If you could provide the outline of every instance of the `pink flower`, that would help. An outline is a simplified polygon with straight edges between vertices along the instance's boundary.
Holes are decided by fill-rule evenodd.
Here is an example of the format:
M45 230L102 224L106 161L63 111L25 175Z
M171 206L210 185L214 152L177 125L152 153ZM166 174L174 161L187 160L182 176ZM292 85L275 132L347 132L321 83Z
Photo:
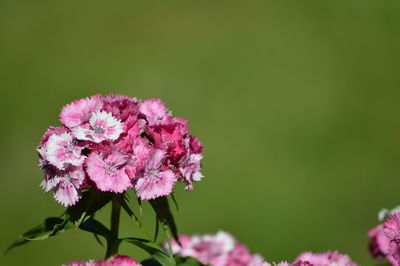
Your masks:
M41 186L46 192L53 190L56 201L65 206L71 206L75 204L80 198L80 188L85 178L85 174L82 168L76 167L71 167L64 171L56 169L50 165L45 165L41 167L43 167L47 173L46 175L46 179L42 181Z
M62 266L140 266L141 264L135 260L127 256L118 255L113 258L105 261L101 259L97 262L92 261L86 262L79 262L75 261L64 265Z
M281 262L277 264L274 263L273 265L275 266L320 266L316 264L311 264L310 262L306 261L301 261L301 260L293 263L289 263L285 261ZM272 264L271 264L267 262L263 262L262 264L258 264L258 265L265 266L272 266ZM341 265L333 264L329 266L343 266Z
M247 248L239 243L228 233L221 231L214 235L207 234L202 236L197 235L191 236L180 235L179 238L182 245L180 246L174 241L172 241L172 249L174 254L182 256L191 256L197 259L204 264L209 264L217 266L256 266L263 265L264 260L259 254L250 254ZM166 242L163 245L167 251L168 246Z
M386 236L383 230L383 225L380 224L375 227L370 230L369 229L368 235L371 239L369 246L369 250L372 256L377 259L382 259L388 255L389 251L389 240Z
M193 190L193 184L192 186L193 181L200 181L203 176L200 172L202 155L200 154L188 154L184 159L179 168L179 169L181 173L188 185L186 187L187 190Z
M297 262L301 260L304 266L306 261L312 265L319 266L331 266L335 265L340 266L357 266L357 264L352 261L348 255L343 255L335 251L336 252L329 251L327 251L323 253L317 253L305 252L299 255L295 261Z
M117 139L123 131L123 129L121 121L117 119L109 113L102 111L99 112L93 113L89 120L89 124L86 124L81 127L74 128L73 131L75 137L80 140L87 140L92 141L96 143L99 143L105 140L111 140L113 141Z
M394 259L394 260L399 266L400 262L400 213L394 213L383 225L383 231L385 235L388 239L389 241L388 258L390 259Z
M126 172L126 166L128 162L128 157L117 152L114 152L110 154L100 154L96 152L92 152L89 156L87 160L87 172L91 180L96 184L97 188L103 191L109 191L113 192L120 193L131 187L131 180Z
M157 197L168 195L172 192L176 179L175 175L172 170L162 167L162 165L165 159L165 152L161 150L155 149L150 157L145 164L143 172L140 177L136 182L135 187L137 196L141 198L142 200L153 199Z
M137 114L139 107L139 101L135 98L131 98L127 96L121 95L116 95L110 94L105 97L103 102L104 104L103 108L105 111L110 113L115 117L121 120L124 120L133 115L137 115Z
M65 106L62 110L60 116L60 121L65 125L70 128L72 128L83 124L87 122L93 112L101 111L102 105L102 99L101 95L94 95L94 96L77 100Z
M38 149L41 156L51 164L62 170L69 164L76 166L81 166L84 160L85 160L85 156L80 153L84 147L79 145L73 138L71 134L67 132L65 132L60 135L54 134L50 135L45 143L45 145Z
M54 127L50 126L46 131L44 134L40 143L40 147L44 147L46 144L51 135L55 134L60 136L61 135L64 133L70 132L70 130L66 127L62 126L58 127Z
M159 123L166 122L169 116L169 114L163 102L159 99L149 99L142 102L139 107L139 112L143 114L150 125L161 124Z

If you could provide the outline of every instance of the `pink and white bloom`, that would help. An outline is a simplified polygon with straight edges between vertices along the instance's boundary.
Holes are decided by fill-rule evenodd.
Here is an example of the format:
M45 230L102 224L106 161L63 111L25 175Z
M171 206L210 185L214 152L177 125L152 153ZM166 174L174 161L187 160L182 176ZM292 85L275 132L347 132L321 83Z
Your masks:
M193 190L193 184L192 186L193 181L200 181L203 177L203 176L200 171L201 167L202 154L189 154L185 157L184 157L182 162L180 165L179 169L183 177L187 183L186 189L189 190Z
M85 124L84 126L75 128L73 130L74 135L77 139L82 140L87 140L92 141L96 143L99 143L105 140L109 140L113 141L117 139L123 131L123 127L121 121L117 119L110 113L105 112L103 111L93 113L89 120L89 124Z
M71 206L75 204L80 198L80 188L85 178L85 173L82 168L78 167L71 167L65 171L51 170L51 165L48 170L47 178L41 182L41 187L47 192L51 190L54 191L54 197L56 201L65 206Z
M172 192L176 179L174 172L167 168L163 170L162 165L166 157L166 154L163 150L155 149L150 157L145 164L143 172L140 178L137 179L135 186L136 191L136 195L143 200L153 199L157 197L168 195Z
M69 164L76 166L81 166L84 160L85 160L85 156L80 153L84 147L77 144L77 143L71 134L67 132L60 135L52 134L48 139L44 147L39 148L39 152L45 160L46 160L51 164L62 170Z
M169 117L169 114L163 102L159 99L149 99L142 102L139 107L139 112L143 114L150 125L161 124L159 123L166 122Z
M110 154L100 154L96 152L92 152L88 157L87 162L87 169L86 169L90 179L94 182L99 190L104 191L109 191L119 193L123 192L132 186L131 181L125 170L128 162L128 157L117 152L114 152Z
M192 236L180 235L179 238L181 242L181 246L173 240L172 243L172 250L175 255L194 257L204 264L209 264L217 266L258 266L263 265L264 260L259 254L251 254L246 247L237 242L231 234L221 231L214 235L209 234L203 235L196 235ZM164 249L168 250L168 246L166 242L163 245Z
M77 100L65 106L62 110L60 116L60 121L65 125L70 128L76 127L88 122L90 117L92 113L100 111L103 105L101 95L94 95L94 96Z
M108 260L105 260L101 259L97 262L92 261L84 262L73 261L73 262L63 265L64 266L140 266L141 264L137 261L127 256L118 255Z

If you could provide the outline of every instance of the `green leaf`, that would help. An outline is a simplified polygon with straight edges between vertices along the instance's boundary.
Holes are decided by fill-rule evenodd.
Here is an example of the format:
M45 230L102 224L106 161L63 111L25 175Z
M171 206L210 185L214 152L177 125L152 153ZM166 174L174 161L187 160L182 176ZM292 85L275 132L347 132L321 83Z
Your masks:
M196 259L192 257L183 257L177 256L175 257L176 265L179 266L205 266L205 264L203 264L199 261Z
M171 211L169 206L168 199L165 197L158 197L158 198L150 200L149 201L151 205L155 211L160 222L167 225L170 229L175 240L180 244L180 241L178 235L178 231Z
M42 240L46 239L50 236L54 236L65 231L67 229L72 228L70 224L63 219L58 217L48 217L40 224L30 230L19 236L17 240L12 243L7 249L5 253L9 252L12 249L16 247L27 243L31 241L38 240Z
M171 197L175 205L177 211L179 211L179 207L174 193L173 194L172 192Z
M106 240L109 238L110 234L110 230L100 222L91 217L90 217L87 219L79 225L79 228L85 231L87 231L95 234L96 236L99 235L103 236Z
M125 242L133 244L141 248L147 252L155 258L161 265L168 266L174 266L176 265L175 260L166 253L160 246L155 243L145 239L135 238L124 238L120 239L121 242Z
M97 241L103 248L104 246L103 242L102 242L97 234L93 234L95 238L96 242Z

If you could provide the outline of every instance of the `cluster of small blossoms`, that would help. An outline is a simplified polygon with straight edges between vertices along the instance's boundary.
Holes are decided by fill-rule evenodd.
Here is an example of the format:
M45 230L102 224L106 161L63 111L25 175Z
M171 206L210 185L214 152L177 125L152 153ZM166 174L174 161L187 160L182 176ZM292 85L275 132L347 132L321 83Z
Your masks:
M179 238L182 245L178 245L174 240L171 244L174 255L194 257L204 264L208 264L216 266L270 266L274 265L279 266L358 266L348 255L343 255L337 252L328 251L323 253L317 253L305 252L299 255L293 263L283 262L271 264L267 262L258 254L251 254L245 246L239 243L233 236L225 232L221 231L213 235L208 234L204 235L192 235L194 236L180 235ZM163 243L164 250L168 250L168 243Z
M70 206L79 201L82 189L92 187L102 191L121 193L130 188L134 188L138 197L143 200L152 199L170 194L176 182L181 181L186 183L186 190L193 190L193 181L198 181L203 177L200 172L203 146L194 136L190 135L187 127L188 121L178 117L173 117L161 100L157 99L140 100L119 95L109 95L105 97L94 95L94 96L77 100L63 107L60 116L60 120L63 125L58 127L49 127L42 139L38 151L40 159L40 166L46 176L40 186L47 192L53 190L55 199L65 206Z
M357 264L351 260L351 259L348 255L344 255L337 252L327 251L326 252L320 253L303 252L297 257L293 263L283 262L275 265L279 266L357 266ZM263 266L271 266L271 263L264 263Z
M388 210L384 209L379 212L378 217L382 223L369 230L368 235L371 239L370 241L369 248L371 255L375 258L379 260L387 258L390 263L397 266L400 265L400 205L392 210Z
M79 262L75 261L62 266L141 266L141 264L135 260L127 256L118 255L113 258L109 260L104 261L102 259L97 262L92 261L86 262Z
M189 256L194 257L204 264L209 264L217 266L242 266L246 265L251 266L261 266L264 260L259 254L250 254L247 248L236 240L231 234L219 230L219 232L213 235L209 234L203 235L195 235L191 236L185 235L180 235L179 238L181 242L181 246L173 240L171 244L173 253L184 257ZM163 243L164 250L168 250L168 243Z

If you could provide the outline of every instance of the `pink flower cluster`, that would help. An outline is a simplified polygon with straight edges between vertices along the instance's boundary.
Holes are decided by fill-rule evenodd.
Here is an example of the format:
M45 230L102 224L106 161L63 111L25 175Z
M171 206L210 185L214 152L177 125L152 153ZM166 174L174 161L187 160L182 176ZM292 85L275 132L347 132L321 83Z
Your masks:
M271 264L267 262L258 254L250 254L247 248L235 240L233 236L225 232L221 231L213 235L208 234L204 235L192 235L194 236L181 235L179 236L182 246L179 245L172 239L172 250L175 255L194 257L204 264L210 264L216 266L270 266L274 265L279 266L358 266L347 255L343 255L337 252L328 251L323 253L318 253L304 252L297 257L294 263L283 262ZM163 243L164 250L168 250L168 243Z
M172 244L172 250L175 255L194 257L204 264L209 264L217 266L222 266L229 265L234 266L251 265L256 266L262 264L264 260L259 254L250 254L247 248L241 244L237 242L231 234L219 230L219 232L213 235L209 234L203 235L192 235L194 236L181 235L179 236L182 246L178 245L173 239ZM168 243L163 243L164 250L168 250Z
M62 266L140 266L141 264L135 260L127 256L118 255L113 258L105 261L101 259L97 262L92 261L86 262L79 262L75 261Z
M282 262L276 265L279 266L357 266L357 264L351 260L351 259L348 255L344 255L337 252L328 251L321 253L317 253L305 252L301 254L296 258L294 263ZM272 264L266 263L262 266L269 266Z
M130 188L134 188L138 197L144 200L152 199L170 194L176 181L185 182L187 190L193 190L193 181L199 181L203 176L200 172L203 146L194 136L190 135L187 127L188 121L178 117L173 117L161 100L157 99L140 100L119 95L109 95L105 97L96 95L74 101L63 108L60 115L60 120L64 125L57 127L49 127L42 140L38 149L40 160L40 166L46 176L40 186L47 192L52 190L57 201L65 206L74 205L80 198L82 188L94 187L101 191L121 193Z
M385 209L379 213L379 219L384 222L380 224L369 230L368 235L371 238L369 246L369 249L372 256L377 259L380 260L386 257L392 265L400 265L400 207L397 207L390 211Z

